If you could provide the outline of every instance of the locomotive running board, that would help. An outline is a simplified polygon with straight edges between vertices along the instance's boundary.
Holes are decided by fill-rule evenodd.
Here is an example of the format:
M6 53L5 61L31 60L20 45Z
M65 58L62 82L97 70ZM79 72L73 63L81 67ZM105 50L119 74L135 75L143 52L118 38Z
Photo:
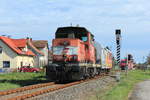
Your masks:
M80 66L93 67L101 67L101 65L99 64L89 64L85 63L82 63L78 64L64 64L67 66Z

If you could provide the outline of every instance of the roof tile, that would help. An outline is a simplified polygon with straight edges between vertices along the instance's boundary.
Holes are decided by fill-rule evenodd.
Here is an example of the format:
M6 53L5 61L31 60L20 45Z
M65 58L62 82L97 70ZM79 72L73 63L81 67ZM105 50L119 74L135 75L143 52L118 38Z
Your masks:
M48 45L48 41L44 40L33 40L32 43L36 48L44 48Z
M20 49L18 48L23 47L25 47L27 42L26 43L27 39L12 39L7 37L1 36L0 35L0 40L1 40L9 47L15 52L20 55L34 56L36 55L31 51L29 50L26 52L24 52Z

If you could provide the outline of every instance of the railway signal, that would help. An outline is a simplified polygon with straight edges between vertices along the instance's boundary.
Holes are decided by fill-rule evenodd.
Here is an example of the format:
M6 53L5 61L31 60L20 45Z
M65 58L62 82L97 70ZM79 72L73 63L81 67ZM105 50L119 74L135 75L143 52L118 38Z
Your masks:
M116 39L117 49L116 53L117 61L117 65L121 64L120 63L120 54L121 42L121 30L119 29L117 29L115 35L116 35Z

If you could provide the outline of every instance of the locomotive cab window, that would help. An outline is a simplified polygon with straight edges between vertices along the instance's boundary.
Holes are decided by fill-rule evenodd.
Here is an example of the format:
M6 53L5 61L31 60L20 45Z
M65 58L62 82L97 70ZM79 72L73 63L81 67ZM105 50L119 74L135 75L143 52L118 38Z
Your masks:
M88 39L88 37L82 37L82 41L86 42Z

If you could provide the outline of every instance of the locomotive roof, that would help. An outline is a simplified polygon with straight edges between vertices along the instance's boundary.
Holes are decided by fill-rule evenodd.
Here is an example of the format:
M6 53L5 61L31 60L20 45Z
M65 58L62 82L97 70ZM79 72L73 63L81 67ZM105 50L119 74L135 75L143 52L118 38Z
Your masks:
M69 33L67 34L74 32L76 34L83 34L88 33L92 34L84 27L76 27L70 26L68 27L59 27L56 32L56 34ZM92 35L94 36L93 33Z

